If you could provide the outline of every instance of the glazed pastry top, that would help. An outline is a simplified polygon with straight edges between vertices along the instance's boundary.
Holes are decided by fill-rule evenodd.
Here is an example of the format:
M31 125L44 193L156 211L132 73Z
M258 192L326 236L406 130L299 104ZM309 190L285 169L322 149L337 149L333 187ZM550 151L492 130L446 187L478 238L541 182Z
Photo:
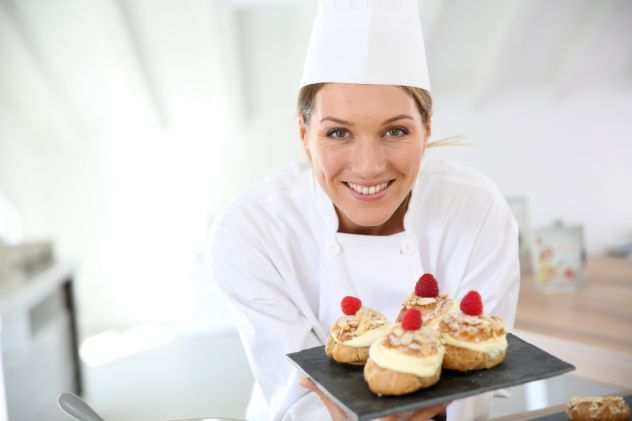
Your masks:
M411 308L416 308L421 310L424 323L428 323L428 322L452 311L458 309L456 302L443 293L438 295L437 297L422 297L418 296L413 292L407 299L402 306L402 310L407 310Z
M568 411L574 411L580 406L587 406L590 417L596 420L606 416L607 416L608 411L610 415L621 415L629 412L630 410L627 404L621 396L605 396L603 397L592 397L572 398L568 403Z
M432 329L424 328L413 331L406 331L398 323L388 334L383 344L384 348L394 349L402 353L413 356L422 357L429 357L443 352L443 347L439 339L438 333Z
M384 334L390 326L386 317L377 311L363 306L355 315L347 315L341 316L331 328L330 333L334 340L349 346L368 346L376 339ZM362 342L368 342L363 345Z
M495 316L472 316L458 312L454 312L446 315L440 322L439 329L442 334L451 336L453 338L461 341L478 342L493 340L506 335L504 323L501 319Z

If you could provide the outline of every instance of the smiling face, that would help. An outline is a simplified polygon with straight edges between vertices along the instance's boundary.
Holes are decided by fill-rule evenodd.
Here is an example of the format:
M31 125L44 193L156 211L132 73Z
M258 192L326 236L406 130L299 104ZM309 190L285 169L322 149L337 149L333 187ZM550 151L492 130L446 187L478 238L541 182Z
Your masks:
M406 209L408 197L420 168L421 161L430 132L429 122L424 122L412 96L399 86L347 84L326 84L317 92L308 123L299 118L300 135L306 152L318 181L333 203L338 213L340 232L372 234L388 234L403 231L403 216Z

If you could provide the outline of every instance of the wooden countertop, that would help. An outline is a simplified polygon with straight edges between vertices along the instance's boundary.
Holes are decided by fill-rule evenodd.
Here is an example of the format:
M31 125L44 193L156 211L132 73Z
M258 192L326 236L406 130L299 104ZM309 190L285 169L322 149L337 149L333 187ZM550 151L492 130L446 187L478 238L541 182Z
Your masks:
M545 293L538 290L532 277L522 277L521 288L515 325L516 329L580 343L632 355L632 259L624 259L604 257L590 257L587 262L584 286L575 292L561 293Z
M492 419L492 421L527 421L537 419L541 417L547 417L553 415L557 415L560 413L565 413L567 406L565 403L560 405L556 405L545 408L539 410L529 411L522 413L518 413ZM624 399L629 400L630 391L625 391L620 394Z

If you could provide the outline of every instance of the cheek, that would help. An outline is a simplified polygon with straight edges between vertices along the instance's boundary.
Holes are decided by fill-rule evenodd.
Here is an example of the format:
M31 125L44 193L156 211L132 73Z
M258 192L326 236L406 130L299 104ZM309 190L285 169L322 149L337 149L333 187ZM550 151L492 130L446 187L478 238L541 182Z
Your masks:
M322 147L313 149L315 158L313 164L314 168L327 183L333 178L339 175L344 170L346 161L345 154L340 151L332 150L332 148Z
M411 144L410 147L401 148L390 155L390 163L401 172L411 175L415 175L423 156L423 147L418 144Z

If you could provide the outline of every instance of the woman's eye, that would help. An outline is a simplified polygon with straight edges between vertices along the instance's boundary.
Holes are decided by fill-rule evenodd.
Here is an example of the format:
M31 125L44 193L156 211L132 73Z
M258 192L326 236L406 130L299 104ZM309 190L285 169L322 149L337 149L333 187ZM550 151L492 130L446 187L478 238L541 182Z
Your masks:
M341 128L336 128L327 132L327 137L333 138L335 139L339 139L347 137L348 133L349 132L345 129Z
M388 136L395 137L400 137L404 136L408 134L408 132L406 129L402 128L395 128L387 130L385 134Z

